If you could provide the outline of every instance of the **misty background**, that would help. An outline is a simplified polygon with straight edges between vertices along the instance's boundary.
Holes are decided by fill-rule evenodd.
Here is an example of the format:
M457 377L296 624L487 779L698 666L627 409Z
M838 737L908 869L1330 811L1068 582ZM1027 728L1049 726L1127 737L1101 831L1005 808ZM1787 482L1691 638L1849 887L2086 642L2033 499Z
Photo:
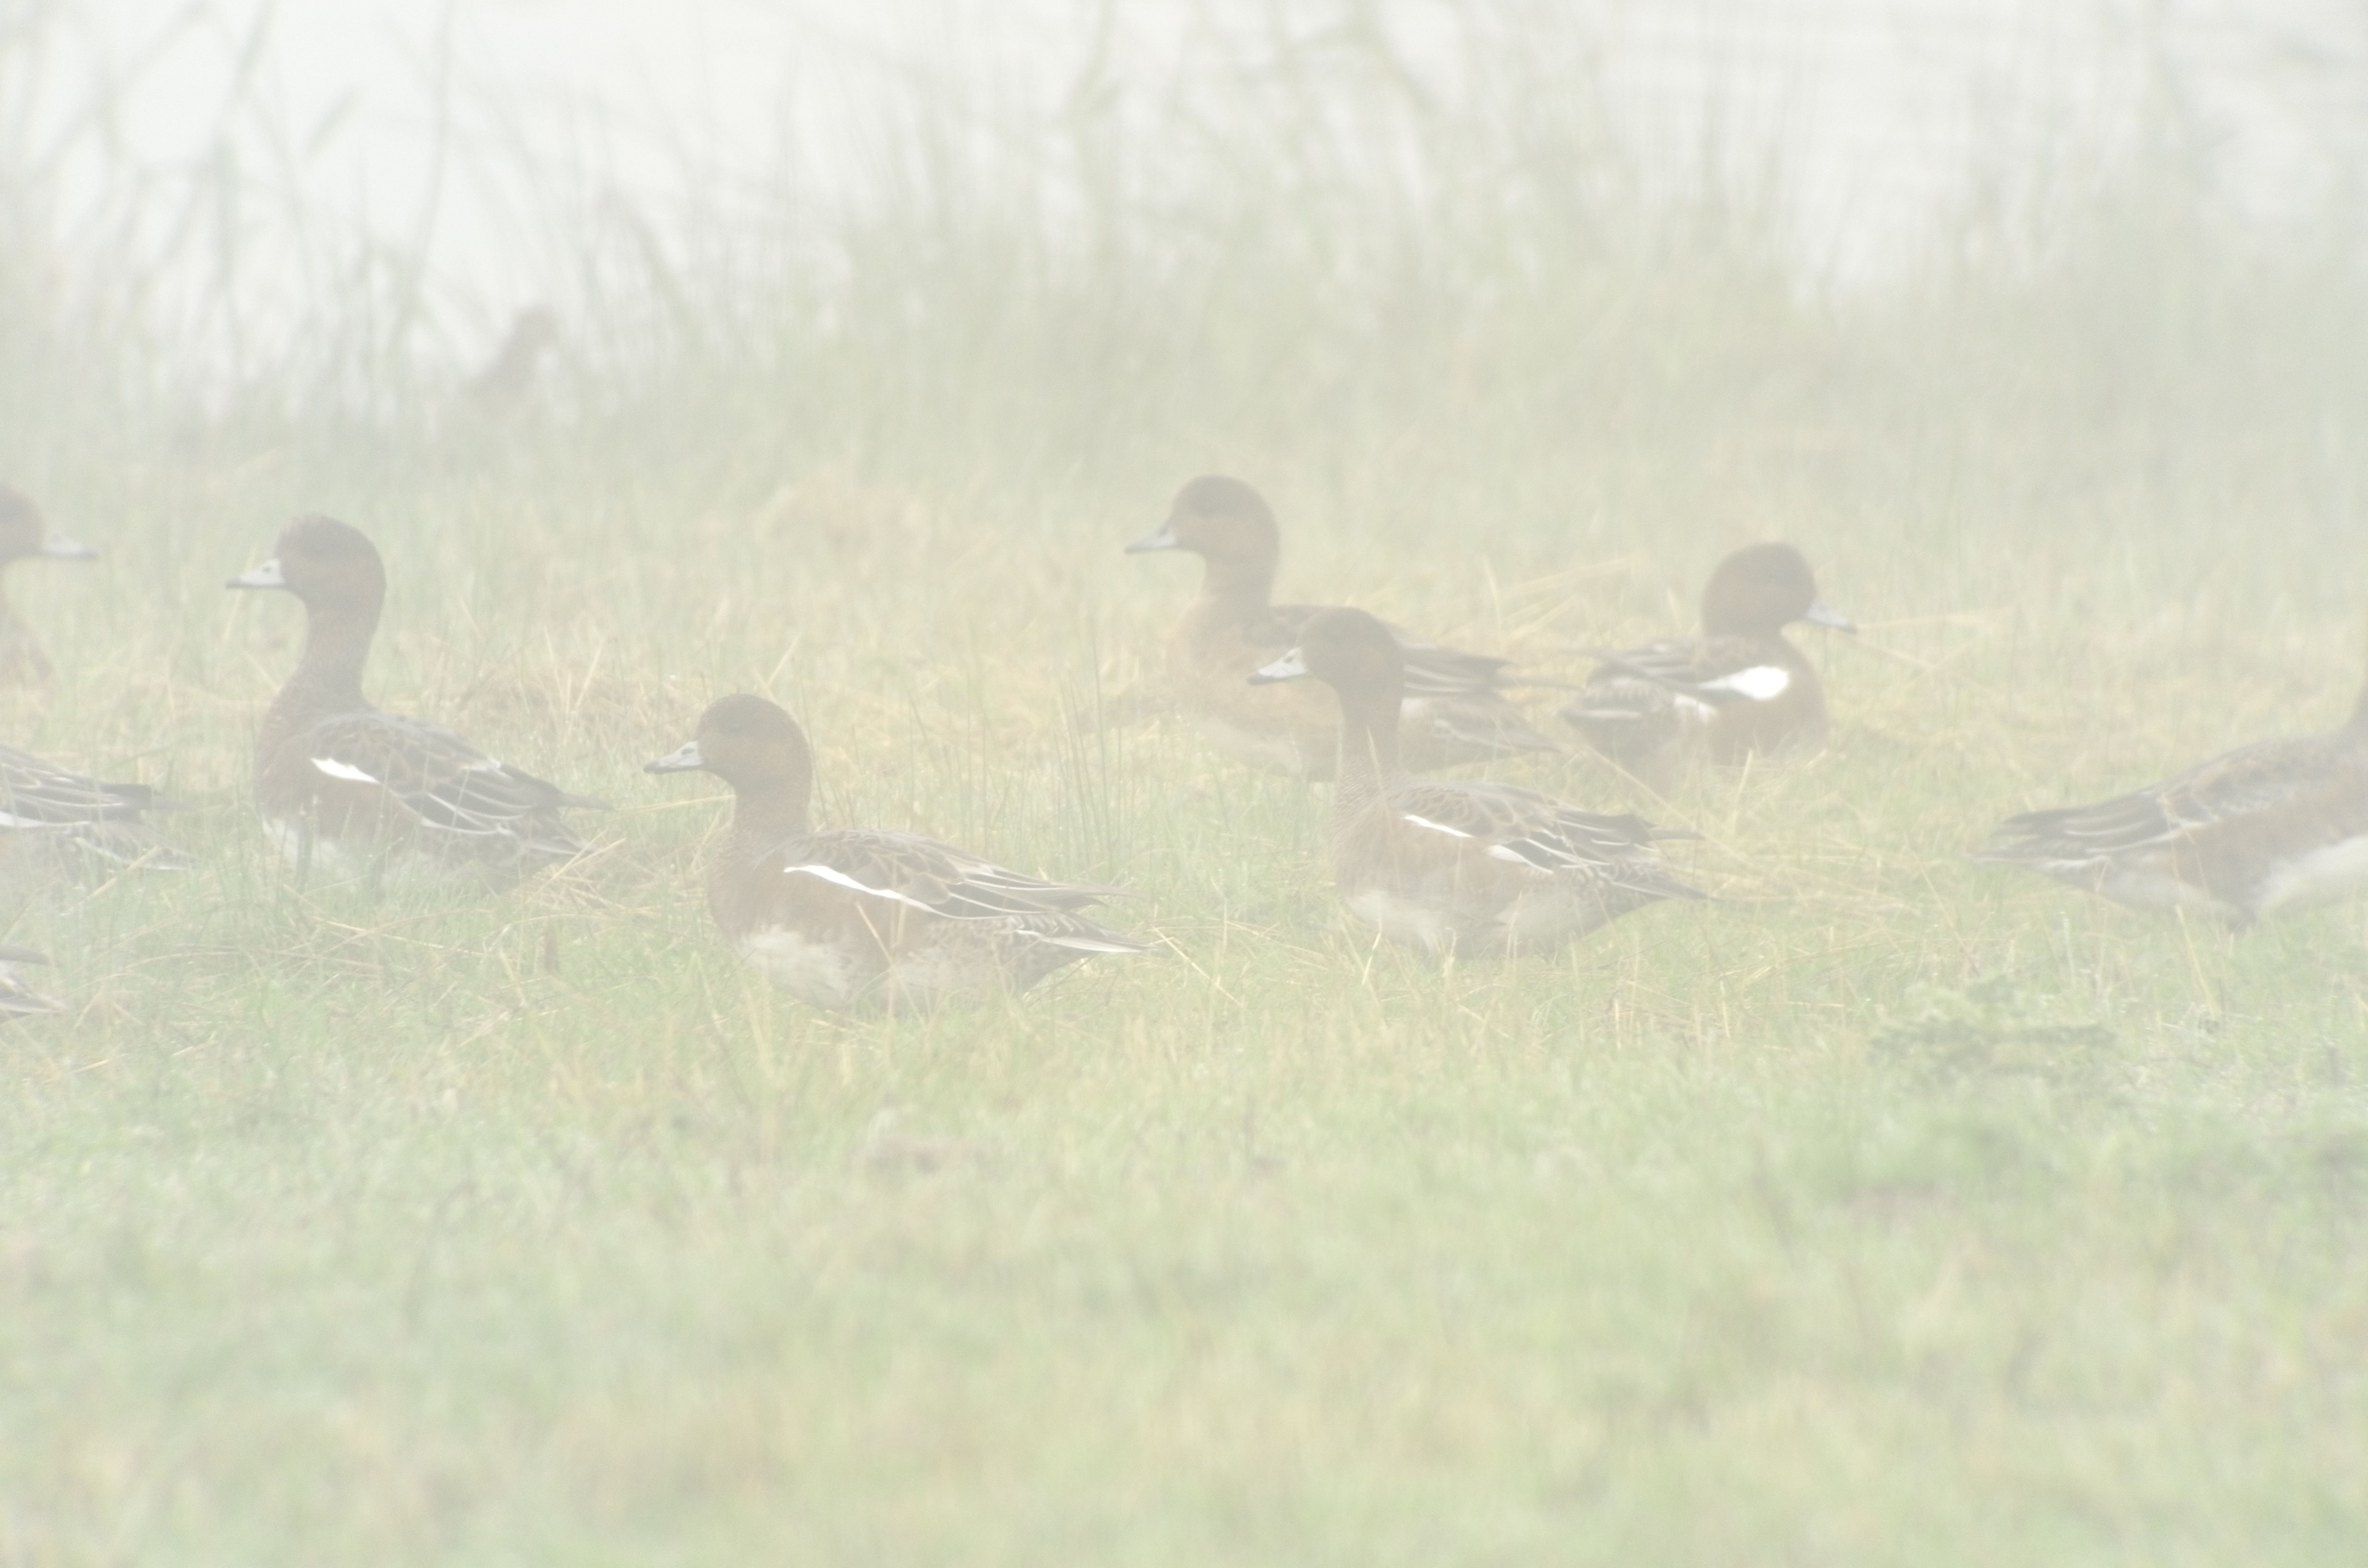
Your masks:
M2169 118L2215 198L2257 222L2291 221L2351 194L2360 149L2368 21L2338 1L2045 4L2045 0L1785 0L1677 5L1225 4L781 4L700 0L665 10L598 0L464 0L433 6L334 0L296 6L155 0L14 1L7 96L17 173L34 177L74 260L157 263L292 245L313 261L365 243L404 254L453 311L563 300L581 262L554 245L553 222L598 222L622 207L656 222L692 212L755 220L785 203L859 200L897 133L924 105L963 124L979 157L1076 166L1085 126L1158 127L1162 105L1214 116L1227 89L1248 79L1365 72L1393 80L1414 110L1410 134L1484 113L1502 51L1537 44L1633 162L1632 176L1672 199L1702 180L1731 181L1773 201L1794 262L1819 280L1877 281L1927 258L1978 203L2051 204L2062 218ZM306 279L257 276L258 290Z
M761 499L747 445L975 485L986 468L1029 486L1228 467L1330 470L1337 500L1410 443L1453 442L1474 468L1533 473L1582 496L1563 525L1642 505L1619 472L1645 463L1644 491L1736 463L1796 493L1809 466L1824 507L1884 510L1910 532L1938 494L1895 479L2019 454L2012 476L2161 536L2161 564L2237 500L2274 506L2297 468L2352 462L2309 431L2354 417L2368 22L2344 5L1850 3L1099 6L397 5L19 4L11 6L0 63L11 467L37 487L82 483L43 430L79 399L216 439L241 420L397 431L492 356L517 311L548 305L563 326L545 403L603 446ZM2349 550L2350 517L2296 521L2327 548ZM2212 426L2209 472L2183 419Z
M2337 725L2359 689L2368 536L2368 6L2058 0L1276 0L1165 5L0 0L0 474L100 558L18 562L7 587L58 678L0 694L7 744L170 795L188 869L41 892L4 932L67 1010L0 1040L0 1557L13 1562L2356 1562L2368 1507L2368 956L2357 901L2231 936L1970 858L2002 816L2124 792L2247 742ZM1694 630L1705 574L1739 543L1791 540L1860 636L1803 632L1835 720L1822 749L1644 789L1575 746L1498 769L1555 798L1685 829L1664 851L1711 899L1619 921L1551 959L1434 968L1345 920L1326 861L1326 794L1235 766L1136 696L1195 590L1189 561L1122 553L1206 471L1254 482L1281 521L1281 598L1357 605L1548 681L1583 681L1595 650ZM721 693L775 697L814 738L818 824L918 831L1025 870L1129 888L1110 918L1157 947L1010 1000L907 1017L825 1014L774 992L719 939L700 883L728 801L644 772ZM483 899L326 885L280 865L255 820L252 742L304 635L297 605L222 588L314 511L366 530L390 582L367 691L614 809L571 865ZM486 376L524 311L554 326L529 373ZM1517 694L1558 739L1558 687Z

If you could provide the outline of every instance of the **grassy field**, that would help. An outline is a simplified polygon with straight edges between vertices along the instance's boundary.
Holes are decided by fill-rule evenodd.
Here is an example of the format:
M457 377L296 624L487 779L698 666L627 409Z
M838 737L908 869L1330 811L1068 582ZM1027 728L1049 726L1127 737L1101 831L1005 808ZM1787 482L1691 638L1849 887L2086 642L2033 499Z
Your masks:
M916 130L872 205L699 231L666 260L594 232L545 403L488 429L368 311L317 298L276 373L205 385L10 246L0 460L105 562L20 568L13 588L64 672L53 690L6 699L7 741L173 790L200 869L51 899L5 934L54 953L68 1016L10 1028L0 1052L0 1562L2356 1563L2368 1534L2368 933L2354 904L2231 938L1966 860L1999 815L2124 789L2239 741L2337 723L2357 688L2368 563L2368 292L2340 211L2288 233L2234 229L2165 141L2009 244L1969 216L1962 259L1850 294L1792 273L1749 216L1624 200L1601 152L1560 160L1546 44L1413 145L1435 164L1383 180L1309 128L1413 124L1361 62L1247 78L1231 119L1117 129L950 174ZM1203 468L1260 483L1283 517L1287 596L1350 601L1568 678L1581 646L1687 627L1703 571L1734 542L1792 538L1865 636L1812 641L1838 717L1827 752L1643 799L1576 754L1504 776L1699 831L1669 855L1715 902L1645 910L1555 960L1437 971L1372 943L1339 915L1321 858L1326 793L1235 770L1175 727L1080 723L1142 680L1195 574L1119 552ZM714 694L768 690L810 723L825 822L922 829L1022 867L1139 888L1115 918L1160 949L1088 965L1014 1005L893 1021L814 1014L744 977L707 925L697 858L724 810L707 780L643 777ZM372 531L394 584L371 689L616 808L586 861L506 896L447 904L301 888L269 856L244 802L247 737L295 653L296 606L219 588L310 509Z

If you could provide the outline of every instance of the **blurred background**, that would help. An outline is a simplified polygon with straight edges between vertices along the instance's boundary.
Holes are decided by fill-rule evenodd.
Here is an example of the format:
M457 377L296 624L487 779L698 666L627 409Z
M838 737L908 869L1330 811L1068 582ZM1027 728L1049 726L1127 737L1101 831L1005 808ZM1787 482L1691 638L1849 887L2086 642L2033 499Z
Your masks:
M2333 727L2359 689L2368 531L2368 5L2271 0L1197 0L1197 4L0 0L0 472L102 560L21 562L8 585L59 678L0 695L0 739L192 803L169 826L199 865L37 907L0 936L49 953L71 1017L10 1028L0 1067L0 1556L16 1562L2356 1562L2367 1512L2368 958L2357 904L2231 940L1968 860L2002 815L2121 792L2251 739ZM1430 970L1345 928L1325 860L1326 796L1235 767L1176 726L1113 723L1194 592L1190 562L1121 554L1206 470L1251 480L1278 508L1285 599L1356 604L1550 679L1584 679L1588 651L1690 629L1712 562L1746 540L1793 540L1861 636L1803 635L1833 695L1820 753L1644 792L1577 753L1507 765L1521 783L1690 829L1669 858L1717 901L1620 921L1556 961ZM819 822L924 831L1010 865L1138 891L1112 917L1164 948L998 1007L908 1020L829 1017L770 994L716 939L696 868L723 801L640 771L727 690L778 697L815 737ZM618 810L584 823L597 853L498 900L370 899L289 876L252 821L249 744L303 632L285 597L222 591L309 511L366 528L390 569L369 693Z
M2368 16L2346 4L1799 0L1684 5L1311 0L1192 6L611 4L11 0L0 35L0 368L9 415L0 457L28 484L71 483L51 435L92 405L188 430L259 420L404 426L493 360L520 311L553 312L549 403L723 483L749 439L976 482L983 464L1017 482L1213 464L1371 472L1406 443L1456 442L1482 468L1514 449L1588 492L1572 517L1635 505L1602 492L1644 451L1656 471L1743 461L1772 442L1789 476L1820 464L1827 499L1907 513L1938 504L1931 486L1895 494L1857 459L1941 438L1959 465L2012 449L2024 483L2089 486L2099 463L2183 491L2142 497L2169 514L2214 513L2302 464L2345 461L2305 432L2353 403ZM2279 425L2266 472L2194 472L2194 433L2150 417L2171 409L2242 442Z
M694 0L664 11L611 0L319 0L302 6L160 0L16 0L9 103L21 176L39 176L63 240L163 266L197 250L250 256L256 289L286 288L298 254L367 242L413 262L448 313L555 301L581 283L564 225L641 215L754 218L791 199L837 206L874 185L897 129L926 110L972 131L980 159L1074 160L1081 126L1151 131L1224 112L1226 93L1253 84L1339 90L1356 74L1403 96L1412 139L1505 109L1507 56L1540 50L1528 87L1584 97L1645 185L1670 199L1709 176L1758 190L1805 275L1861 284L1896 276L1947 239L1971 202L2078 202L2080 181L2177 121L2214 194L2251 220L2293 220L2350 187L2367 111L2357 90L2368 20L2341 0L1752 0L1561 5L1390 0L1122 6L1088 0L868 5ZM1390 142L1368 145L1379 177Z
M2368 11L2338 3L1477 0L1246 0L1190 6L612 4L14 0L0 35L0 466L61 513L156 528L160 553L199 551L190 518L351 510L427 546L502 525L586 543L687 528L838 547L911 506L1082 551L1134 533L1186 474L1225 468L1272 489L1316 568L1459 531L1493 579L1527 582L1605 561L1634 568L1628 614L1679 595L1733 542L1780 534L1927 613L2010 604L2044 619L2178 605L2244 626L2350 611L2364 550Z

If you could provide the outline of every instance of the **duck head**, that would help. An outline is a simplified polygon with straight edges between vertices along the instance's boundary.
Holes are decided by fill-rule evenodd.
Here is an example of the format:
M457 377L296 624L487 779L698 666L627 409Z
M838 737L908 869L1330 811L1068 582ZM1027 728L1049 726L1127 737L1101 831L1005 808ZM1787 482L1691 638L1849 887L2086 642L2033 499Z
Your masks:
M382 560L371 541L356 528L325 516L298 517L282 530L271 559L225 583L230 589L283 589L295 595L313 612L373 622L383 602L386 585Z
M1156 532L1125 547L1129 553L1178 550L1201 555L1214 568L1230 567L1270 577L1280 552L1279 530L1272 509L1256 489L1242 481L1223 475L1205 475L1190 481L1178 493L1165 524Z
M1320 680L1346 695L1386 695L1393 704L1400 698L1405 679L1403 653L1387 626L1369 613L1350 607L1323 609L1304 623L1297 646L1249 676L1250 684L1266 684L1305 677Z
M671 753L644 765L644 771L655 774L706 770L724 780L746 803L763 802L791 811L802 822L811 791L811 749L803 730L785 710L766 699L751 694L735 694L717 699L702 713L694 738Z
M1714 570L1704 591L1702 612L1704 630L1712 635L1774 636L1786 625L1804 620L1844 632L1856 632L1856 625L1823 603L1811 568L1799 551L1787 543L1770 542L1749 545L1728 555Z
M40 510L28 497L12 486L0 483L0 564L32 556L67 560L88 561L97 558L98 551L50 529Z

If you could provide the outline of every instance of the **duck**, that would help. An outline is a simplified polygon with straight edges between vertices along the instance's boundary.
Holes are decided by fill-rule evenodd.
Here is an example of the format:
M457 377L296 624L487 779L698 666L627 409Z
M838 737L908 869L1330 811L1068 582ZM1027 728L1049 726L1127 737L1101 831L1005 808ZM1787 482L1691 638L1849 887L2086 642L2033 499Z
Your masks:
M64 1005L30 988L17 974L18 967L26 964L47 966L52 961L45 955L25 947L0 943L0 1020L63 1013Z
M1342 725L1341 765L1333 804L1331 859L1338 890L1350 913L1392 941L1435 958L1497 958L1554 949L1625 914L1660 901L1701 899L1705 894L1678 880L1656 856L1656 841L1692 835L1658 828L1638 816L1597 814L1523 788L1495 782L1420 780L1408 774L1399 756L1406 655L1391 627L1363 610L1343 608L1318 611L1302 626L1297 645L1248 677L1260 685L1311 678L1333 688Z
M2241 931L2272 912L2334 902L2368 884L2368 686L2363 686L2347 723L2328 733L2261 741L2213 757L2160 782L2096 803L2020 813L1999 824L1993 845L1975 858L2020 866L2127 905L2153 909L2194 910Z
M1142 952L1150 945L1078 914L1121 890L1045 881L1002 867L925 836L885 830L815 830L811 826L812 753L804 732L784 709L759 695L735 694L716 699L700 716L693 739L644 767L650 774L709 771L733 789L735 801L731 825L710 869L706 892L717 927L750 965L787 992L825 1009L924 1010L952 1000L1018 993L1087 956Z
M0 887L17 896L60 880L85 883L104 881L124 871L182 871L195 864L188 855L145 822L148 812L188 809L142 784L102 781L19 748L0 744Z
M532 306L517 313L495 356L466 381L465 393L474 411L487 418L498 420L517 414L532 400L544 358L560 342L558 316L546 306Z
M305 607L306 631L300 661L262 720L254 747L253 776L257 810L275 848L302 871L346 881L367 875L394 885L436 885L472 880L499 889L584 854L588 846L560 814L565 809L607 810L607 802L571 793L492 757L449 727L377 710L362 693L361 677L384 603L387 583L380 552L362 531L329 517L299 517L282 529L271 559L226 583L229 589L289 591Z
M1267 772L1321 782L1335 777L1341 736L1335 707L1317 691L1252 687L1245 678L1291 646L1321 607L1270 602L1281 547L1276 517L1264 496L1243 480L1211 473L1193 479L1180 489L1161 528L1126 547L1127 553L1179 551L1200 555L1205 564L1201 592L1171 635L1165 664L1171 695L1190 723L1224 755ZM1406 668L1406 694L1401 710L1400 753L1410 770L1427 771L1522 753L1552 753L1561 748L1531 727L1502 694L1509 661L1443 647L1391 626Z
M1856 625L1824 603L1808 561L1791 544L1770 541L1740 548L1719 562L1705 587L1702 607L1702 635L1617 650L1589 650L1600 665L1579 694L1559 712L1596 751L1638 778L1662 785L1691 755L1723 765L1823 740L1829 722L1823 687L1815 666L1783 634L1784 627L1802 621L1852 634Z
M33 557L82 562L98 559L98 551L51 529L41 511L30 498L13 486L0 483L0 574L18 561ZM4 595L0 595L0 685L28 685L45 683L54 676L52 664L28 627L18 618Z

